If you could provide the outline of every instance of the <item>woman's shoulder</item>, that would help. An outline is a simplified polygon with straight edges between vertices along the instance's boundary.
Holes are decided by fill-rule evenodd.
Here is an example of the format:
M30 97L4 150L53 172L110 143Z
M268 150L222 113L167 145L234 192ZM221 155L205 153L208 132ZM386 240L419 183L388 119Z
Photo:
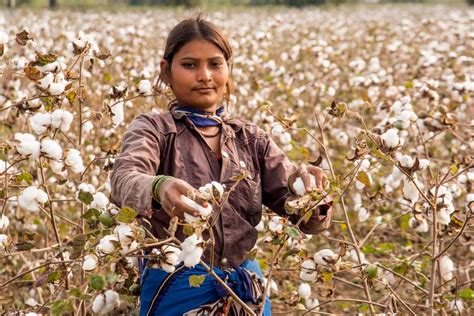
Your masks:
M130 124L129 129L138 128L144 128L156 130L158 132L163 134L176 133L176 126L173 117L169 111L159 113L157 112L152 112L142 113L136 116Z

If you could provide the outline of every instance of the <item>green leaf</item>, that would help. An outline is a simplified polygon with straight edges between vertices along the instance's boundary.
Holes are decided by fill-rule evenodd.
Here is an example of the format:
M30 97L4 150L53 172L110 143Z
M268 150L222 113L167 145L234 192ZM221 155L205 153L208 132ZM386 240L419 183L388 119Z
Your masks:
M22 183L20 182L24 181L30 185L32 185L33 181L32 175L30 173L26 172L23 172L19 175L18 175L16 179L18 183Z
M81 217L88 220L92 219L96 219L100 216L101 212L97 209L93 208L89 208Z
M313 210L309 210L311 211L306 212L304 216L303 217L303 222L306 223L309 221L313 214Z
M193 234L194 232L194 230L192 226L190 225L184 225L183 228L183 233L187 236L189 236Z
M88 236L84 234L80 234L80 235L75 236L72 241L68 242L68 246L72 247L70 255L70 259L75 259L79 258L82 254L85 245L88 239Z
M206 277L206 275L191 275L189 278L189 283L191 287L200 287L200 286L204 281Z
M257 259L258 262L261 269L262 270L267 270L269 269L269 265L266 263L265 259Z
M377 271L378 273L377 267L374 265L370 265L366 267L364 271L367 275L369 279L374 279L377 275Z
M105 284L105 280L103 276L99 275L93 275L90 277L90 281L89 283L91 287L92 288L98 291L102 290L104 288Z
M134 220L137 215L137 211L136 213L132 208L128 207L125 207L120 210L120 212L115 216L116 220L123 223L130 223Z
M458 292L458 296L463 299L467 299L471 300L474 299L474 291L470 288L466 288Z
M334 275L334 272L322 272L323 279L326 284L330 283Z
M113 225L114 224L114 220L112 216L108 213L104 213L100 215L98 219L104 226L108 227Z
M49 273L47 277L47 282L49 283L59 280L61 275L59 271L56 271Z
M78 196L79 200L83 203L87 205L91 204L94 199L92 194L89 192L87 192L80 190Z
M287 226L284 228L284 232L289 236L292 238L296 238L297 239L301 238L301 234L299 230L295 227L291 226Z
M283 260L290 256L292 256L296 255L300 253L300 250L295 249L291 249L287 251L283 254L282 258Z
M66 94L66 96L70 104L73 105L74 102L76 98L76 92L74 91L70 91L70 92Z
M364 305L359 306L359 308L358 308L360 312L368 312L370 311L369 306L364 304Z
M411 217L411 215L407 213L408 214L401 215L399 219L400 223L400 229L405 230L409 229L409 220Z
M451 167L450 165L450 173L454 175L455 174L458 172L458 167L456 165L452 165Z
M50 305L51 313L53 316L57 316L62 315L73 312L73 307L71 302L69 301L63 300L59 300L48 304Z

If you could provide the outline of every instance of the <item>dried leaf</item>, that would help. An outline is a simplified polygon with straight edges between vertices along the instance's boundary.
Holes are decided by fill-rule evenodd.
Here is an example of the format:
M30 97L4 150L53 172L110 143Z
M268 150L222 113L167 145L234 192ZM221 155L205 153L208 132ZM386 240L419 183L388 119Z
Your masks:
M26 66L24 69L24 71L28 79L35 81L42 79L44 76L44 74L37 68L33 66Z
M28 40L33 40L33 38L30 33L25 30L24 30L19 33L16 34L16 41L19 45L24 46L26 46Z

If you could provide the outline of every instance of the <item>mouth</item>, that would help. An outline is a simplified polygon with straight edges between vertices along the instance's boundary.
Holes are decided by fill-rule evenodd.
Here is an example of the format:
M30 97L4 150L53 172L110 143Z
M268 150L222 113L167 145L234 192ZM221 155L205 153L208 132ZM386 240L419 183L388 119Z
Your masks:
M197 91L201 91L203 92L208 91L212 91L215 89L212 87L204 87L200 88L196 88L193 90Z

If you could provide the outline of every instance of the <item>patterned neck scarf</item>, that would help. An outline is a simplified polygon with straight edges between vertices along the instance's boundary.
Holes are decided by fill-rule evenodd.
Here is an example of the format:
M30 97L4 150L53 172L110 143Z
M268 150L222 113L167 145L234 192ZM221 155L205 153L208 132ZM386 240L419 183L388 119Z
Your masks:
M199 127L216 126L221 125L223 121L222 120L221 116L224 111L224 106L217 107L216 113L208 112L194 107L178 104L173 108L174 112L179 113L183 113L193 122L195 126Z

